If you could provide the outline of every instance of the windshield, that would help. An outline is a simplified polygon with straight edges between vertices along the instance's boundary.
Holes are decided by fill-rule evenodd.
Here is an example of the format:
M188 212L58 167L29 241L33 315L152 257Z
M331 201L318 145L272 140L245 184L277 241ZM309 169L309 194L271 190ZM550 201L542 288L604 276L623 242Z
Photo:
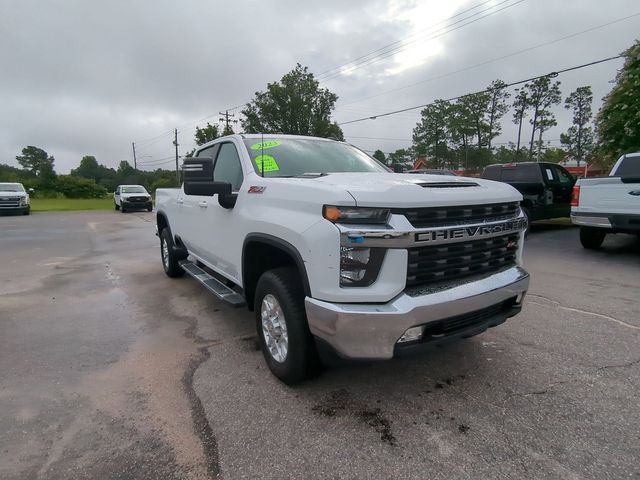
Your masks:
M314 139L284 137L280 138L269 137L262 144L260 139L252 138L244 141L257 173L261 174L264 166L264 176L273 177L285 177L344 172L388 172L385 168L363 152L352 146L339 142Z
M25 191L24 187L20 184L8 183L4 183L6 184L0 184L0 191L13 192L25 192Z
M121 193L147 193L147 192L144 187L138 186L128 186L126 187L121 187Z

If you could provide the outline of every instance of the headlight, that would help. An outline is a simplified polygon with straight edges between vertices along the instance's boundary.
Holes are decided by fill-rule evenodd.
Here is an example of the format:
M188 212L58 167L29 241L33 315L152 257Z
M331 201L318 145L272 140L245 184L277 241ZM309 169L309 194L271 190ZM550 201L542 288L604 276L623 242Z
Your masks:
M340 247L340 286L364 287L373 284L376 280L381 267L384 256L385 248Z
M26 206L28 203L26 197L20 197L19 204L22 206Z
M334 223L353 224L386 224L390 214L390 210L381 208L355 207L343 207L323 205L323 217L328 220Z

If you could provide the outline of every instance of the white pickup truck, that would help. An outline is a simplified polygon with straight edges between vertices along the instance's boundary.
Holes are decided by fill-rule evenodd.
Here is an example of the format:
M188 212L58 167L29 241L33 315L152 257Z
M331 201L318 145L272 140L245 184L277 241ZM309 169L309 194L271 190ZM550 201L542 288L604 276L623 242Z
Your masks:
M476 335L520 312L530 277L522 267L522 249L526 220L519 206L523 196L507 184L485 180L434 175L395 174L358 149L345 143L313 137L244 134L224 137L199 148L183 165L183 187L156 190L157 226L164 270L170 278L188 273L224 301L255 311L258 337L269 369L281 380L292 385L310 376L327 353L354 359L388 359L421 346Z
M601 177L580 179L574 186L571 207L571 219L574 224L580 226L580 240L584 248L591 249L598 249L602 244L607 233L617 233L640 234L640 152L622 155L612 169L608 177Z

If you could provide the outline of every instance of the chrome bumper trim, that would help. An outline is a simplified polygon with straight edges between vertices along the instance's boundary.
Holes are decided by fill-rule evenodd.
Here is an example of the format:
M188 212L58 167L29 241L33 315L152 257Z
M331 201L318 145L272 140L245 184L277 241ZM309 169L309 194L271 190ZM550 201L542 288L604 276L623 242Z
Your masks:
M313 334L328 343L341 355L348 358L373 359L389 359L393 357L395 344L408 328L483 309L517 296L522 300L529 286L529 274L523 269L517 266L491 276L454 287L440 292L414 297L402 293L390 302L383 304L354 304L326 302L308 297L304 301L310 329Z
M607 217L603 216L595 216L581 215L571 214L571 219L572 223L576 225L583 226L605 228L612 228L611 223Z

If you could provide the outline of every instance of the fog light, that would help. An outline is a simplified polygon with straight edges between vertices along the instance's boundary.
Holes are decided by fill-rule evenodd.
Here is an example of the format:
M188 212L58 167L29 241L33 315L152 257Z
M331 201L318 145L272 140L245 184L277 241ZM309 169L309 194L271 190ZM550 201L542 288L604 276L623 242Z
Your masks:
M418 327L414 327L407 329L397 342L398 343L402 343L414 341L422 339L424 327L419 325Z
M516 305L519 305L523 301L525 293L519 293L516 298L516 302L515 300Z

